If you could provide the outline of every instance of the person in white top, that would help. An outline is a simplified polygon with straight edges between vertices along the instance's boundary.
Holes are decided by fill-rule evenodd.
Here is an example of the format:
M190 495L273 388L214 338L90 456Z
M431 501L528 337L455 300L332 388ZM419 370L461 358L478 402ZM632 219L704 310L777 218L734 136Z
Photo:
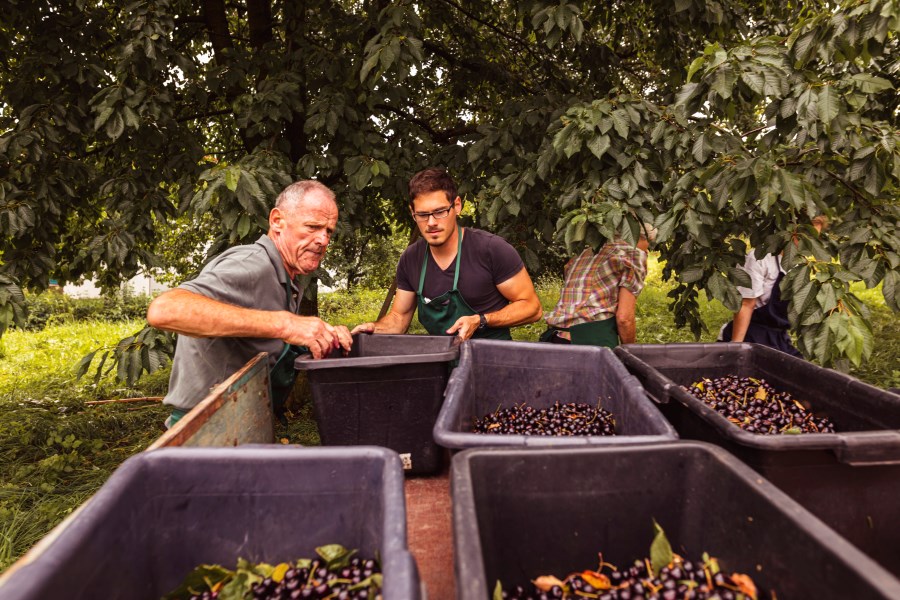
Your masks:
M751 287L736 287L743 298L741 306L731 322L725 324L720 331L718 341L759 343L802 358L802 354L794 347L789 334L790 323L788 319L788 301L781 299L780 285L785 273L781 265L781 257L769 254L758 260L752 251L747 255L743 268L751 278ZM813 219L813 225L819 233L827 226L827 217L818 216Z

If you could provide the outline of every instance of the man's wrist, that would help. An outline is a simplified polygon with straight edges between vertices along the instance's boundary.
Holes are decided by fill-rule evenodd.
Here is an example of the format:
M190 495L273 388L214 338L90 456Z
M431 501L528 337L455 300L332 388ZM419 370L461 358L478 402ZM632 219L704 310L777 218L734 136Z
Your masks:
M483 314L478 314L479 322L477 329L486 329L489 325L485 314L481 313Z

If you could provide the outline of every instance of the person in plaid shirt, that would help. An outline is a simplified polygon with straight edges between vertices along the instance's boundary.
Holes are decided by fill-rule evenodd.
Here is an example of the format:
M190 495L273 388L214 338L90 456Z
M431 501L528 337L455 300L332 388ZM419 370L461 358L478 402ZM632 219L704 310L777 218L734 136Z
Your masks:
M636 299L642 290L647 271L647 251L650 243L655 236L655 230L645 225L636 247L620 239L609 240L596 254L589 248L570 260L565 266L565 282L555 309L546 318L549 328L541 337L541 341L614 347L620 343L633 343L636 337L635 314Z

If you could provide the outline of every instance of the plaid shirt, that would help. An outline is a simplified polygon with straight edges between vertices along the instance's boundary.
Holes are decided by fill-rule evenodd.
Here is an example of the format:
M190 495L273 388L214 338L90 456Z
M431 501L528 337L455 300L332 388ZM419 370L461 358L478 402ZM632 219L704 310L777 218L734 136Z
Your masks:
M618 287L626 288L636 296L642 291L647 270L647 253L621 240L613 240L606 243L596 255L588 248L567 263L565 269L566 279L556 307L546 318L547 323L555 327L565 328L592 321L601 321L615 316L618 299Z

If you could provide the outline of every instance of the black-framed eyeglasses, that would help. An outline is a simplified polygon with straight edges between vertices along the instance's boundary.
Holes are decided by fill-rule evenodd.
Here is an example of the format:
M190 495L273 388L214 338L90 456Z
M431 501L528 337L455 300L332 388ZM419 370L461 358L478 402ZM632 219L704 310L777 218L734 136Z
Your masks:
M430 217L434 217L437 221L446 218L452 208L452 205L447 207L429 212L414 212L413 216L416 221L424 223L428 221Z

